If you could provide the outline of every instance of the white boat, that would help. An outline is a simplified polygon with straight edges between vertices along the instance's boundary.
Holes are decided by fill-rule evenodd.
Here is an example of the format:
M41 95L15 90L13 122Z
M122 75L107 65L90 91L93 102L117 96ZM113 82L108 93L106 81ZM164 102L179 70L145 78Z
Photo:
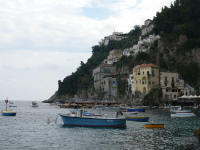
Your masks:
M176 106L174 110L173 108L171 111L171 117L192 117L196 115L190 110L186 110L182 109L179 105L177 108Z
M171 117L192 117L196 115L192 112L189 112L182 111L178 112L171 112Z
M32 103L32 107L39 107L39 106L37 102L33 101Z

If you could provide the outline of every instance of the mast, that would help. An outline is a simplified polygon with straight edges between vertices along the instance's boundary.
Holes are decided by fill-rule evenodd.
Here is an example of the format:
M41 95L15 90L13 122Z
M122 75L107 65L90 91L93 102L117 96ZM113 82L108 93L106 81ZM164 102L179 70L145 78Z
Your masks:
M7 98L5 101L6 105L6 112L7 110L7 109L8 97Z

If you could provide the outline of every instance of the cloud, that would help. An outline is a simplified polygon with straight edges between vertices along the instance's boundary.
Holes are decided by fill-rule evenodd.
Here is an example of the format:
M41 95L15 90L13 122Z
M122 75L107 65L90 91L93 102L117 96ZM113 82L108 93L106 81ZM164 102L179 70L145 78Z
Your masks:
M80 64L80 60L86 62L91 55L91 53L83 53L61 52L54 52L44 51L42 52L34 50L36 51L14 51L13 53L7 52L1 53L0 58L1 61L0 66L0 71L1 73L0 78L1 90L0 97L4 98L8 95L10 99L16 99L16 98L24 100L29 99L37 99L41 100L47 98L57 90L57 81L63 78L68 75L77 70L76 69Z
M0 0L0 85L1 97L5 97L11 95L13 99L19 98L23 99L34 98L48 98L57 88L57 80L62 79L76 70L80 63L80 61L86 61L91 55L91 47L96 44L104 37L112 33L113 31L128 32L137 24L142 25L145 19L151 18L165 5L169 6L174 0L155 0L153 1L147 0L67 0Z
M10 1L0 0L1 11L0 12L0 49L34 49L52 49L80 51L81 49L85 51L89 50L91 46L97 43L104 36L116 30L127 32L136 24L142 24L145 19L150 18L165 4L169 5L172 0L154 0L153 5L151 1L147 0L137 1L139 0L123 0L109 1L99 0L95 2L94 0L73 0L75 1L67 0L36 0L32 1L22 0L8 0ZM94 13L89 16L83 12ZM98 20L98 16L104 19Z

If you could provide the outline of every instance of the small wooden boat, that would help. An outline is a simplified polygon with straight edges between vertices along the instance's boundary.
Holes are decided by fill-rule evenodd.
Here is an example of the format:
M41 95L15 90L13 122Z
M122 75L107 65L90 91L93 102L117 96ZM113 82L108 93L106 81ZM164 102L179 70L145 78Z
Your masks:
M130 112L145 112L145 109L143 108L128 108L127 111Z
M135 121L144 122L148 122L149 121L149 117L135 116L128 116L125 118L129 121Z
M73 116L65 114L60 114L61 117L63 121L65 127L66 126L71 126L88 127L108 127L121 128L125 128L126 126L126 119L124 118L106 118L90 117L86 117L82 116L82 113L78 118L77 116Z
M16 112L14 111L8 110L7 108L8 100L5 100L6 106L6 110L2 110L1 113L3 116L16 116Z
M145 127L150 129L157 128L164 128L164 124L146 124Z

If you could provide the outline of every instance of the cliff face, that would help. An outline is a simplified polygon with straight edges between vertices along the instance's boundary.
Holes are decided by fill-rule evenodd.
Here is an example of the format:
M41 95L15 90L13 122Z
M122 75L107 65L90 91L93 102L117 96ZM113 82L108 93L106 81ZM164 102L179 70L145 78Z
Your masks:
M179 40L170 43L165 39L161 39L159 42L158 47L160 55L160 66L161 70L165 71L170 70L168 71L178 72L185 81L196 89L199 94L200 80L200 48L190 48L192 49L187 48L187 50L184 46L186 42L187 44L187 40L186 36L181 35L179 39ZM183 41L182 37L185 37Z
M142 50L139 52L126 56L127 55L122 56L120 60L114 64L117 68L118 79L125 81L128 76L128 74L132 72L132 68L136 65L144 63L152 63L156 64L159 62L161 71L167 71L178 72L185 81L196 89L198 94L200 90L200 29L199 31L200 23L200 9L198 8L200 5L200 0L195 0L176 0L171 6L170 8L164 7L161 12L157 13L153 20L153 30L145 36L141 35L141 29L138 25L132 30L126 34L126 38L118 41L110 40L107 45L97 45L92 47L92 55L86 63L81 62L81 64L77 71L68 76L62 81L58 82L59 86L58 90L54 96L50 99L68 99L74 97L84 99L91 98L91 99L95 97L95 92L93 84L92 70L98 66L108 55L111 50L116 49L127 50L131 49L135 51L135 49L142 46ZM157 39L150 44L146 45L141 45L148 36L154 37L156 35L160 35L160 40ZM122 94L123 95L119 95L119 99L123 99L125 101L130 98L129 92L121 90L127 90L127 88L122 87L120 88ZM123 86L126 84L123 82ZM144 39L138 38L140 37Z

